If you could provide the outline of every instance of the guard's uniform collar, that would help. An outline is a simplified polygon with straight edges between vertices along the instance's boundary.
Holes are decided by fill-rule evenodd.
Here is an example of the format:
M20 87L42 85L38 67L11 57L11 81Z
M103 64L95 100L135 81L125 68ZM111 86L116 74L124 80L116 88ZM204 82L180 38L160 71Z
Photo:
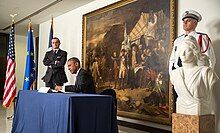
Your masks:
M193 31L188 34L185 34L185 36L189 35L193 35L192 36L196 34L196 31Z

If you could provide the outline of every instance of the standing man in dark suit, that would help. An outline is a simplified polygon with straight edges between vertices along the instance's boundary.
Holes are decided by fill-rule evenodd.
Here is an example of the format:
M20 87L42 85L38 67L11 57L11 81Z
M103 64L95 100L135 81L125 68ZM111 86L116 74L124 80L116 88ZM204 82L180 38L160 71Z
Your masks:
M56 85L55 90L61 90L67 92L74 92L91 93L96 93L95 88L94 80L91 74L87 71L80 67L80 62L78 58L74 57L73 57L69 59L67 63L68 67L68 69L72 74L76 74L76 78L75 85L61 86L57 86Z
M61 86L68 81L66 75L65 71L64 70L64 66L66 62L67 58L67 52L62 50L59 48L60 44L60 40L56 37L55 37L51 40L52 42L52 50L46 52L45 56L43 60L43 63L46 67L47 65L47 70L45 76L41 79L45 82L45 86L50 88L53 89L56 87L54 86Z

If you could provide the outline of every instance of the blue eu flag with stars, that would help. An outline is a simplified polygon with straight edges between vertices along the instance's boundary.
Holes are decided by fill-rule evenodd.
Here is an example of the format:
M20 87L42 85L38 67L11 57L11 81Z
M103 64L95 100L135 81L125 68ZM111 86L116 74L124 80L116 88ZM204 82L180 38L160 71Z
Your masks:
M34 58L34 45L32 31L31 22L29 22L28 38L28 46L27 51L26 62L26 66L24 80L23 90L30 90L32 87L36 79L36 68Z

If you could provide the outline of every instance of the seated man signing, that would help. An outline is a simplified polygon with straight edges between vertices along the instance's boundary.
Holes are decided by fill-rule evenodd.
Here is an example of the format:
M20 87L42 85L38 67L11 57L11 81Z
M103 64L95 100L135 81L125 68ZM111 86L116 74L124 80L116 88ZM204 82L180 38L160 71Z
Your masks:
M67 61L68 69L72 74L76 74L76 78L75 85L60 86L56 86L55 89L55 90L59 91L60 90L67 92L74 92L91 93L96 93L95 88L94 81L92 75L87 71L80 67L80 62L78 58L74 57L72 57Z

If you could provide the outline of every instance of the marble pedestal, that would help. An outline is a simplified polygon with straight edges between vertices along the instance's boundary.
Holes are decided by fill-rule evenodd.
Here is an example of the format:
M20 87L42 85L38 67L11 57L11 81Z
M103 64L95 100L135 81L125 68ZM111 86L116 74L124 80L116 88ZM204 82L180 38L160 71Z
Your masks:
M211 114L209 115L187 115L183 114L173 113L172 116L172 133L215 133L215 116Z

